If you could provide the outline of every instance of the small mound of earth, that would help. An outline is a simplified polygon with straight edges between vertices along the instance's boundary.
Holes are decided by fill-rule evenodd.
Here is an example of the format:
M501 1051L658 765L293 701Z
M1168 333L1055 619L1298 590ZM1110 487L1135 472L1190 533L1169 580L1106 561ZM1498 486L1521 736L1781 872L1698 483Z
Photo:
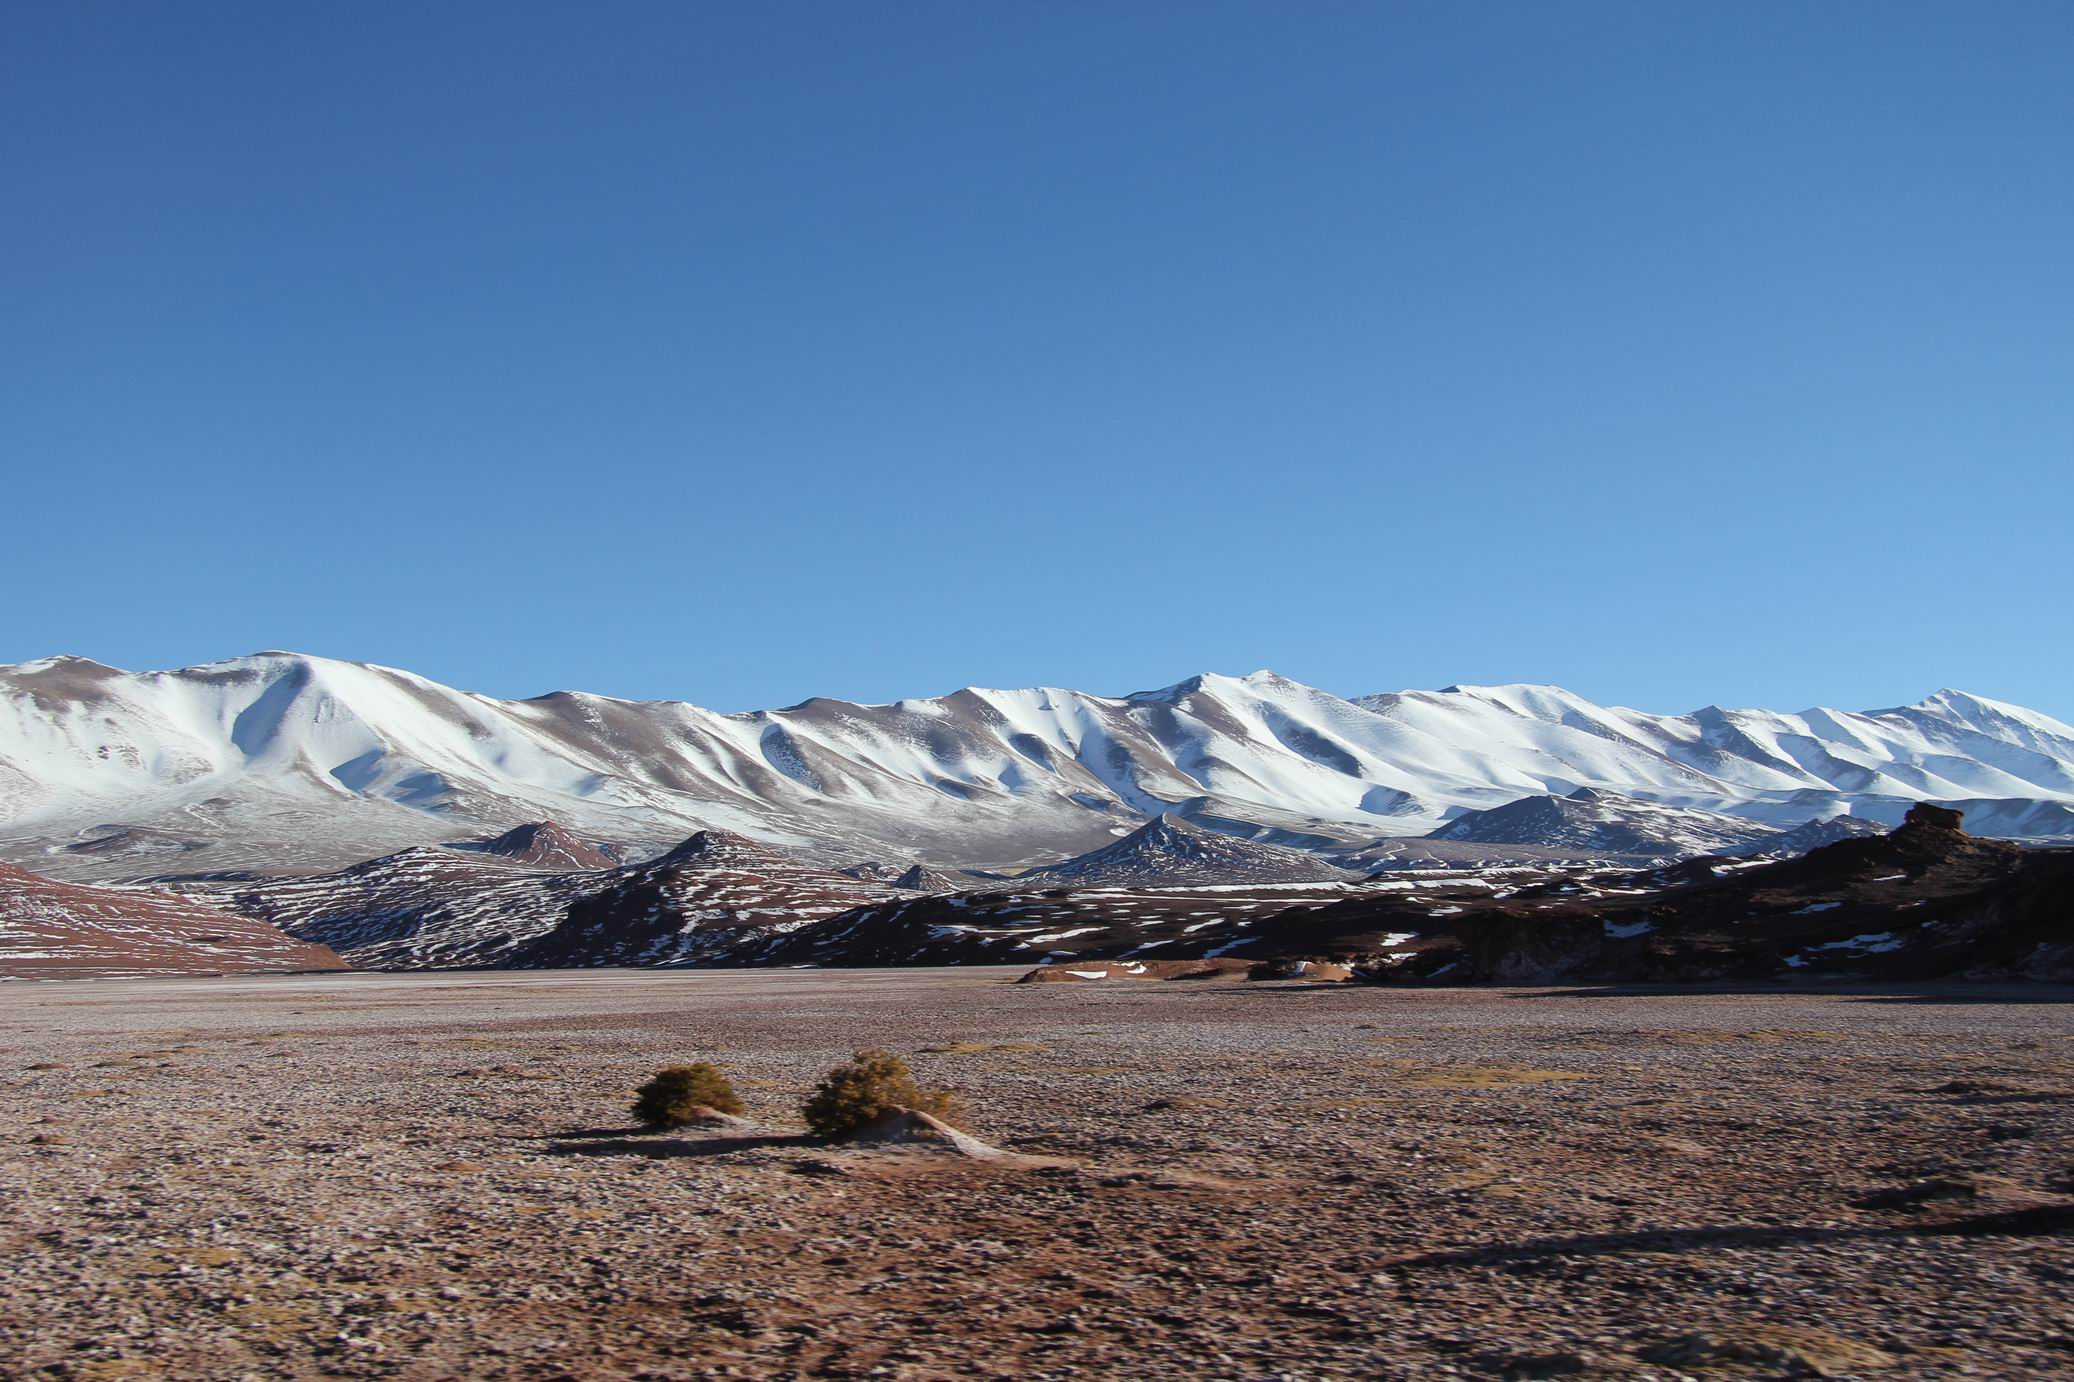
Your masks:
M758 1125L750 1119L725 1113L706 1105L699 1105L691 1110L689 1120L681 1126L704 1128L711 1130L742 1131L755 1131Z
M1856 1208L1908 1213L1919 1230L1936 1233L2003 1233L2019 1235L2064 1233L2074 1222L2074 1196L2039 1191L2002 1177L1962 1172L1917 1180L1906 1185L1877 1191L1854 1202Z
M926 1112L903 1108L887 1110L854 1131L846 1140L858 1146L901 1147L943 1152L975 1160L995 1160L1011 1158L1010 1154L954 1128Z
M1225 958L1204 958L1188 960L1118 960L1074 961L1038 966L1020 978L1017 983L1074 982L1113 979L1174 980L1179 979L1244 979L1254 970L1254 961Z
M1639 1356L1646 1361L1680 1368L1749 1370L1764 1375L1778 1375L1774 1369L1789 1369L1788 1375L1840 1377L1893 1367L1900 1360L1885 1351L1818 1329L1783 1325L1747 1324L1695 1332L1643 1349Z

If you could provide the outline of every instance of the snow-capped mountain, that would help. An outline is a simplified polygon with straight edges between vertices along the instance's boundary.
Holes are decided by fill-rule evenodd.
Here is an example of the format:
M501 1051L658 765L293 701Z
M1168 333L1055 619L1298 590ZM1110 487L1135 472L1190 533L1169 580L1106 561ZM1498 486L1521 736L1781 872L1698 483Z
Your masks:
M1913 800L2074 800L2074 728L2033 711L1945 689L1912 706L1863 712L1816 709L1795 714L1710 707L1686 715L1668 716L1600 706L1556 687L1519 685L1374 695L1355 702L1392 722L1407 750L1416 743L1435 769L1486 776L1521 787L1510 796L1598 787L1651 800L1726 812L1789 827L1814 815L1873 814L1859 807L1885 808L1897 824ZM1458 746L1475 757L1466 763L1436 755L1431 745Z
M1165 812L1224 833L1326 851L1427 834L1463 813L1584 787L1786 827L1846 812L1892 822L1915 800L1962 801L1980 831L2007 821L2074 831L2074 729L2031 711L1948 691L1906 708L1861 713L1704 710L1676 717L1601 707L1552 687L1462 687L1346 700L1273 674L1199 676L1160 690L1113 698L1054 688L982 690L874 706L819 699L781 710L725 715L680 702L636 702L566 691L515 702L459 691L398 670L280 652L172 671L131 673L70 657L0 668L0 853L49 874L104 879L242 869L279 873L328 868L410 847L497 834L523 821L558 820L580 841L620 843L636 859L704 827L728 829L834 865L862 857L984 867L1040 866L1101 845Z
M1345 881L1354 876L1302 851L1225 836L1164 813L1115 843L1060 863L1027 871L1015 880L1017 886L1089 888L1148 887L1258 883Z

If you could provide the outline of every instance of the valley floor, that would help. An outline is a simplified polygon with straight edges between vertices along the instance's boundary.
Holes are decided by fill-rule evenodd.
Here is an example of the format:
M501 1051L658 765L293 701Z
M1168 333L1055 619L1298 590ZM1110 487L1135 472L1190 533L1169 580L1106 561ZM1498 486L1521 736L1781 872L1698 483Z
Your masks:
M1014 970L362 974L0 984L0 1376L31 1378L1291 1378L1834 1376L2036 1378L2074 1372L2074 990L2039 987L1795 991L1423 990L1261 983L1010 984ZM1005 1163L830 1148L797 1136L797 1102L818 1075L860 1046L888 1046L970 1101L976 1134L1021 1157ZM727 1068L766 1133L642 1136L625 1127L629 1090L660 1065L701 1057Z

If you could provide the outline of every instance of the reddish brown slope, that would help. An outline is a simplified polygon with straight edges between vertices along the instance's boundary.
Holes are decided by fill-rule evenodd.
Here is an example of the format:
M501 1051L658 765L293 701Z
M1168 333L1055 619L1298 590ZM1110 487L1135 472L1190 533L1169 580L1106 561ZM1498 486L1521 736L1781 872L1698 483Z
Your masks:
M292 939L270 925L162 892L138 888L95 887L55 881L8 864L0 864L0 976L45 978L78 977L95 974L179 974L348 968L344 961L325 946Z
M489 841L462 847L500 856L529 866L561 870L608 869L621 861L600 847L582 839L555 822L544 821L519 825Z

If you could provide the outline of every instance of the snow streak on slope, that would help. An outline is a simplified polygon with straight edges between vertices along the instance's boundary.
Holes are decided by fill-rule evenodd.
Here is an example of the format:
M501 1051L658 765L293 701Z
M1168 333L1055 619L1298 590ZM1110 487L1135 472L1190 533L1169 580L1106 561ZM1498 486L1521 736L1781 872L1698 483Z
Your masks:
M982 866L1041 865L1106 843L1165 812L1226 833L1322 849L1427 833L1463 812L1589 787L1786 826L1843 812L1894 817L1915 799L1974 799L1969 821L2074 822L2074 730L2039 714L1950 691L1888 712L1721 711L1662 717L1597 706L1552 687L1460 688L1348 701L1266 672L1242 678L1203 675L1161 690L1113 698L1060 689L974 690L878 706L817 699L782 710L725 715L677 702L633 702L566 692L515 702L457 691L397 670L276 652L176 671L134 674L65 657L0 669L0 854L67 877L117 878L180 870L300 871L554 819L580 840L622 842L636 858L702 827L728 829L835 863L866 857Z

